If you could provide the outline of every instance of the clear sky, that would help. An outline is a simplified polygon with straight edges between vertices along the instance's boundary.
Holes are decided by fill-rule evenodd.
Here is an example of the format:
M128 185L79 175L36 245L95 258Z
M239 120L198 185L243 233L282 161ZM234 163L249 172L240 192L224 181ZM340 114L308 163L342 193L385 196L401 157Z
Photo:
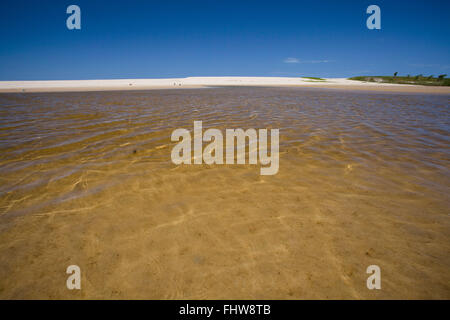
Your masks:
M69 0L1 0L0 5L0 80L48 80L71 79L148 78L198 76L300 76L345 77L357 75L390 75L396 71L403 75L429 74L450 74L450 1L354 0L306 1L194 0ZM68 30L66 26L66 7L76 3L81 9L81 30ZM366 9L371 3L381 7L381 30L368 30Z

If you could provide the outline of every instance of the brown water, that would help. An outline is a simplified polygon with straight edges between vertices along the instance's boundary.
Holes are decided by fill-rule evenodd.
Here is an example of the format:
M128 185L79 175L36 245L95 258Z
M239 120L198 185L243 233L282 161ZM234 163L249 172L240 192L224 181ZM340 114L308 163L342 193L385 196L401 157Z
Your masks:
M211 89L121 92L0 94L0 298L112 298L195 299L405 298L450 298L450 265L449 164L450 96L432 95L352 92L320 89L279 88L215 88ZM275 176L261 176L258 165L173 165L170 158L172 131L177 128L193 129L193 120L203 120L203 128L280 128L280 170ZM66 289L66 267L72 264L80 266L82 274L82 291ZM368 290L366 268L373 264L381 267L382 290Z

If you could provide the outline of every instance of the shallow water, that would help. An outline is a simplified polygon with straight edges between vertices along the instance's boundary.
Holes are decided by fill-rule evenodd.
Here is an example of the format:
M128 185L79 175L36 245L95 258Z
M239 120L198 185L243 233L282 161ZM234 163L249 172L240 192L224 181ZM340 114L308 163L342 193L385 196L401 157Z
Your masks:
M0 94L0 298L108 298L199 299L410 298L450 298L450 224L449 219L450 95L375 93L303 88L211 88L116 92ZM174 165L171 161L171 132L177 128L193 129L193 120L202 120L204 128L280 128L280 170L275 176L260 176L259 165ZM72 264L80 266L82 274L82 291L66 289L66 267ZM381 266L382 290L367 290L368 265Z

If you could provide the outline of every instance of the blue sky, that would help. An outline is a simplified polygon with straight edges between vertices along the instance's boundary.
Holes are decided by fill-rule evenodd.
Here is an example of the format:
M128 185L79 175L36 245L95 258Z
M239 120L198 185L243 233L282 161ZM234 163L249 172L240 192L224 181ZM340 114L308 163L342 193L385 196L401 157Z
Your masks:
M450 74L450 1L354 0L276 1L166 0L162 1L144 0L69 0L2 0L0 6L0 80L49 80L72 79L145 78L158 78L196 76L300 76L343 77L358 75L389 75L396 71L402 74ZM81 9L81 30L68 30L66 26L66 7L76 3ZM366 26L366 7L376 3L381 9L381 30L369 30Z

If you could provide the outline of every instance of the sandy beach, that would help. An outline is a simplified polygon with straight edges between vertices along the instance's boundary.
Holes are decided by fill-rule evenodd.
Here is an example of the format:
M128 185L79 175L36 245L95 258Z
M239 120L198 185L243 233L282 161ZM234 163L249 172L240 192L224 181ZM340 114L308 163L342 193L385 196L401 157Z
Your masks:
M345 79L347 78L329 78L322 80L317 80L306 78L270 77L189 77L185 78L157 79L125 79L103 80L72 80L50 81L0 81L0 92L62 92L95 91L134 90L168 89L189 88L200 88L222 86L252 86L275 87L309 87L339 89L354 90L395 92L436 93L450 94L450 87L445 87L395 84L365 82Z

